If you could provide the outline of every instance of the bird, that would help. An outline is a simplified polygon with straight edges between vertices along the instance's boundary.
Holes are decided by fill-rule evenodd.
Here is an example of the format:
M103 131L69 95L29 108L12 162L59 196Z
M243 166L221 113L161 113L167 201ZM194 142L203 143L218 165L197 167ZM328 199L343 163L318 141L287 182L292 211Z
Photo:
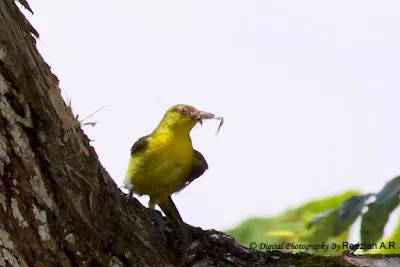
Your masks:
M148 195L150 198L148 205L150 209L155 210L155 205L158 205L168 218L172 221L174 226L180 233L182 240L186 242L190 239L190 235L171 197L173 193L180 192L196 179L202 175L208 168L208 164L202 154L193 148L190 133L194 126L198 123L202 124L203 120L216 118L212 113L201 111L189 105L177 104L168 109L156 128L151 134L142 137L135 142L130 151L131 153L127 171L125 176L124 183L129 192L127 196L128 201L133 198L133 193L140 195Z

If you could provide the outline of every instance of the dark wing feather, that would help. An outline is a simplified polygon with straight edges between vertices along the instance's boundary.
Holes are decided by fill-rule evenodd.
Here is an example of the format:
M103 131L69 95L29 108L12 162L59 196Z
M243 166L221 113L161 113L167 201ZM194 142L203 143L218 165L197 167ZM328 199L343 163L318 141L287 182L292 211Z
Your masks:
M150 135L146 135L137 140L134 144L131 149L131 155L135 154L134 153L146 148L148 144L148 139Z
M192 182L199 177L208 169L208 165L205 159L201 153L196 150L194 150L194 157L192 169L190 174L188 178L185 182L175 191L178 192L182 190L186 187Z

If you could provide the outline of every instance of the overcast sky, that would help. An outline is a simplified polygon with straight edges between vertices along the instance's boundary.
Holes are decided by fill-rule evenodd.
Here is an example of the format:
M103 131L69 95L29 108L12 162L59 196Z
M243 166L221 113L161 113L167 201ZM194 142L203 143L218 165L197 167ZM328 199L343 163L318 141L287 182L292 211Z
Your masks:
M400 104L400 1L336 1L331 3L315 1L75 1L30 0L30 4L36 15L28 17L40 34L38 48L59 79L63 95L71 99L73 110L81 119L102 107L108 106L88 120L98 122L97 127L85 129L104 166L118 185L122 185L132 144L140 137L151 132L170 106L180 103L190 104L200 109L225 117L226 122L217 136L218 122L208 122L192 131L193 146L204 154L210 170L174 198L183 218L187 223L204 228L226 229L251 216L270 216L313 199L340 193L348 189L356 189L366 192L376 192L390 179L399 175L400 128L399 124Z

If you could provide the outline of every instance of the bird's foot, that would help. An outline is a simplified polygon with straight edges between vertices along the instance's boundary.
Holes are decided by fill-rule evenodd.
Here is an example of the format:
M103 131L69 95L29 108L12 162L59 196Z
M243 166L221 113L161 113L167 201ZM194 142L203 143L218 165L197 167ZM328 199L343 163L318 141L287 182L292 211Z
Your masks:
M192 237L190 232L186 225L182 225L181 227L183 228L179 229L178 228L178 232L183 245L187 245L188 244L192 241Z
M130 184L127 184L122 186L119 188L123 188L128 189L128 193L125 197L125 201L128 203L129 202L133 199L133 193L135 188L134 185Z

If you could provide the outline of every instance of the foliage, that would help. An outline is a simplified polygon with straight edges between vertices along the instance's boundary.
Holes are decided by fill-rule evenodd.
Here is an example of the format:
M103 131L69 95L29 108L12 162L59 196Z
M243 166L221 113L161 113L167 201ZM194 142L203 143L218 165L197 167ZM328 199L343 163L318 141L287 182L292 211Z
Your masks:
M256 245L257 249L267 250L280 249L294 251L298 250L325 255L339 252L349 249L343 246L348 239L349 227L361 216L360 244L377 244L377 248L373 247L369 252L387 254L400 252L400 220L393 234L389 238L381 240L385 226L391 214L400 204L400 175L387 183L382 190L375 194L371 193L362 195L356 191L349 191L337 196L329 197L309 202L297 208L288 210L276 217L248 219L235 228L227 231L242 244L250 247ZM304 246L295 248L287 244L303 244ZM330 247L320 248L315 246L324 244ZM378 249L383 242L387 249ZM389 241L396 245L388 249ZM371 249L366 246L364 250Z
M322 214L318 214L309 224L310 227L322 228L327 224L332 225L334 230L330 233L326 232L323 233L329 236L336 236L348 230L357 218L361 215L361 228L360 232L361 244L376 244L383 235L384 228L388 220L391 213L399 206L400 202L399 196L400 192L400 176L393 179L386 184L381 191L375 194L367 194L359 196L353 196L349 198L338 208L334 210L326 211ZM373 196L375 197L375 201L370 203L366 203ZM369 209L363 214L361 214L363 207L367 207ZM400 231L398 228L396 232ZM397 235L395 238L399 238Z
M368 251L368 253L390 254L400 254L400 220L399 220L395 229L391 236L380 241L387 245L389 242L393 242L395 245L394 249L393 247L385 249L379 249L379 248Z
M298 250L287 244L297 244L312 245L325 243L325 245L333 243L340 244L348 238L348 230L342 231L339 235L332 237L335 230L334 225L329 225L330 218L345 200L360 195L358 191L348 191L343 194L309 202L297 208L291 209L276 217L262 218L254 218L245 221L235 228L227 231L227 233L235 237L239 243L248 246L252 242L256 243L258 249L274 249L273 245L285 244L280 248L292 251ZM338 250L330 248L325 250L313 248L305 248L300 251L304 251L326 255L341 251L342 249ZM315 227L308 228L309 223L316 215L328 210L330 210L330 215L321 218L319 223L315 223Z

